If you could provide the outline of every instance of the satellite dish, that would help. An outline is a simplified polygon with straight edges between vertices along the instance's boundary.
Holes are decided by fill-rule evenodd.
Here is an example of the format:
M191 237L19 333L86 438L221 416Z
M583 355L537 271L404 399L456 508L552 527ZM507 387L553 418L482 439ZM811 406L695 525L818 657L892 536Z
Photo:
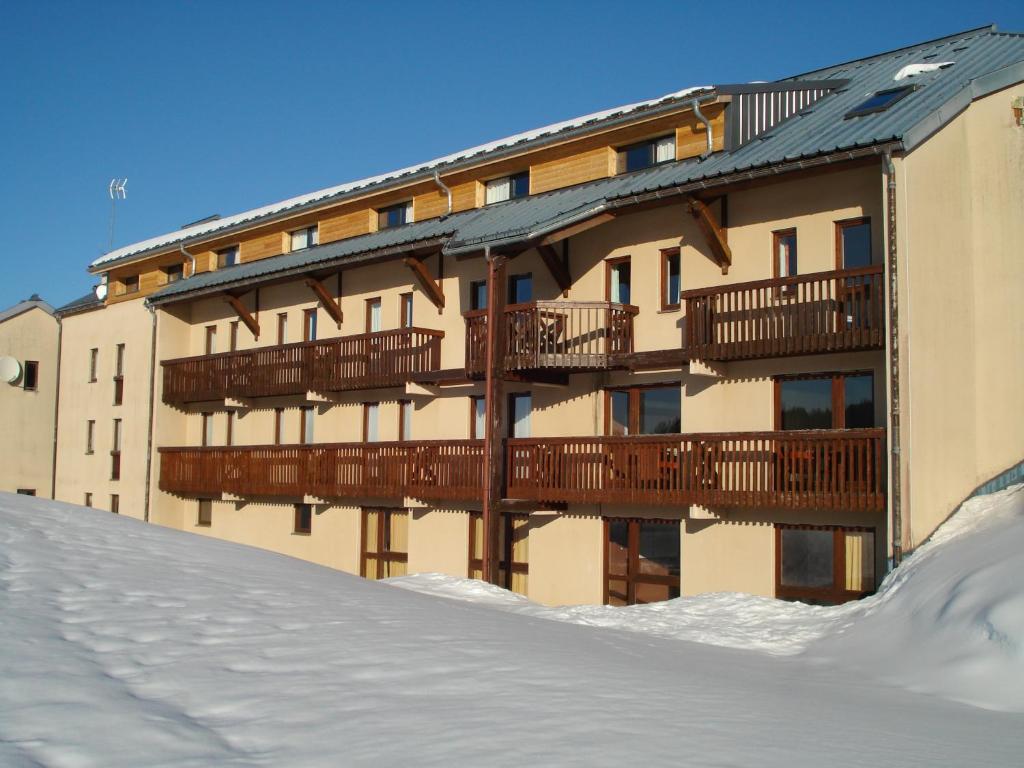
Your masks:
M22 367L18 360L12 357L6 356L0 358L0 378L11 384L15 383L21 377Z
M108 288L106 284L99 284L94 289L95 294L100 301L104 300L107 294Z

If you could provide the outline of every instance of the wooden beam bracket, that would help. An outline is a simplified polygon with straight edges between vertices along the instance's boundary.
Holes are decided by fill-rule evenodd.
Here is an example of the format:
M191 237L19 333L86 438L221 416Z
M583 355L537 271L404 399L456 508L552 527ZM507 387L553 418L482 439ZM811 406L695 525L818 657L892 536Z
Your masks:
M552 245L541 243L537 248L539 254L562 292L564 297L568 298L568 292L572 282L568 262L564 254L559 255Z
M716 261L721 268L723 275L727 274L732 262L732 255L727 238L727 230L720 225L710 208L702 201L694 197L687 197L689 208L708 244Z
M241 320L249 329L252 333L255 339L259 339L260 331L258 322L248 310L244 306L238 298L228 292L223 295L224 300L229 304Z
M445 307L445 298L441 284L431 276L422 258L417 256L408 256L404 258L404 262L412 271L423 291L440 312Z
M336 300L331 296L325 287L321 282L310 276L305 279L306 285L310 288L317 297L325 310L337 324L339 330L342 324L343 316L342 311Z

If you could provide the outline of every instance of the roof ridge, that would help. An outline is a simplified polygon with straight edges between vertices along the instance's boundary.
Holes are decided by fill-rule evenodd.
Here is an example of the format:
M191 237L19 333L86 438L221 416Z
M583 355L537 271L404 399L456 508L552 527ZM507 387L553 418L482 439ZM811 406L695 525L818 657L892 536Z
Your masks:
M920 42L881 52L829 65L782 78L775 82L782 82L804 78L810 75L860 63L891 56L895 54L962 38L977 36L984 34L1024 34L1024 33L1000 33L995 24L987 25L962 31L930 40Z

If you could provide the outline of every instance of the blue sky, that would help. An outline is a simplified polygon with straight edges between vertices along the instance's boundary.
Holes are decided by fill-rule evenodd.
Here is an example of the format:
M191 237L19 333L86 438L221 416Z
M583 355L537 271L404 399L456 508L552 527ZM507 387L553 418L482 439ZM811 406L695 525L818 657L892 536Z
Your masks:
M1006 30L1024 31L1023 2L779 3L612 2L422 3L259 2L65 3L3 1L0 34L0 201L6 278L0 286L0 309L37 292L53 304L64 303L88 291L94 282L84 268L108 248L110 208L107 186L112 176L128 177L128 199L118 207L115 247L162 233L216 212L223 215L410 164L551 122L697 85L773 79L990 23Z

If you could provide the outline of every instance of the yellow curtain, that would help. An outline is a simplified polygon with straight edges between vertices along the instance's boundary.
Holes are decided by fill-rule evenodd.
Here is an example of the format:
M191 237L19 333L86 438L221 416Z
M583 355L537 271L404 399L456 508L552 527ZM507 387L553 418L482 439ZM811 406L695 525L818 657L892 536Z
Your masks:
M849 591L869 591L875 588L874 568L874 536L872 532L866 531L846 531L845 536L845 553L846 567L845 588Z

